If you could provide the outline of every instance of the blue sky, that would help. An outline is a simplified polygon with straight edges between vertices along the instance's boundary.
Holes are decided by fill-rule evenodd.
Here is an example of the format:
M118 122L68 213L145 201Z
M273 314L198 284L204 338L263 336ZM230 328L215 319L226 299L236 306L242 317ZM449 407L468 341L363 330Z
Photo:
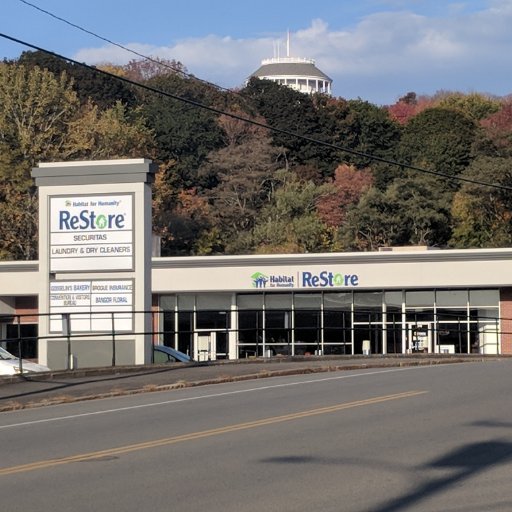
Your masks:
M441 90L487 93L502 96L512 93L512 0L324 0L313 2L309 0L260 0L254 3L230 0L88 0L84 2L69 0L28 0L38 6L100 35L148 55L173 58L182 62L192 74L226 87L239 87L245 78L258 68L262 59L273 57L277 47L284 54L287 29L291 35L291 56L314 58L318 67L334 80L333 94L348 99L359 97L377 104L390 104L409 91L430 95ZM2 0L0 32L91 64L104 62L125 63L135 56L53 19L18 0ZM23 51L23 47L0 38L0 58L15 58Z

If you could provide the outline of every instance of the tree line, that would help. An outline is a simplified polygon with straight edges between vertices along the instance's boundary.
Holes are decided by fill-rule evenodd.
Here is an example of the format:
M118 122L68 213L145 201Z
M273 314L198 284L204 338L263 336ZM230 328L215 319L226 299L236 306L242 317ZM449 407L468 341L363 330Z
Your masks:
M0 259L37 259L37 194L30 172L40 162L141 157L151 158L160 165L153 189L153 228L162 238L162 256L189 255L371 251L383 246L425 245L443 248L512 247L511 199L512 173L512 97L497 98L486 94L442 91L432 96L403 95L394 105L378 106L361 99L348 100L320 95L306 95L267 80L252 79L240 90L229 92L195 79L179 61L132 61L124 66L104 65L99 68L159 90L212 107L215 113L39 52L25 52L18 58L0 64ZM471 181L491 183L498 187L486 187ZM239 118L253 119L258 124L249 124Z

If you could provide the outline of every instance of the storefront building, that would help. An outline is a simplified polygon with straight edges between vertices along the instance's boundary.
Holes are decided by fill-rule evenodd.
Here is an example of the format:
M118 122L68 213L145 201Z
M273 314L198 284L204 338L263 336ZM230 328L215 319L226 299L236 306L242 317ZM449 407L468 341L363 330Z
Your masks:
M258 356L297 355L445 353L472 354L512 354L510 325L512 314L512 249L444 250L411 248L368 253L152 258L152 297L153 341L174 347L199 360L234 359ZM0 263L2 306L1 313L23 315L17 319L28 333L37 330L37 263L33 262ZM12 325L14 317L1 325L3 339L20 328Z
M153 259L153 290L160 311L164 342L200 359L204 357L234 359L254 356L358 354L455 353L465 354L478 353L491 354L512 352L507 315L510 305L509 285L512 281L511 250L433 250L411 248L377 253L360 253L182 258Z

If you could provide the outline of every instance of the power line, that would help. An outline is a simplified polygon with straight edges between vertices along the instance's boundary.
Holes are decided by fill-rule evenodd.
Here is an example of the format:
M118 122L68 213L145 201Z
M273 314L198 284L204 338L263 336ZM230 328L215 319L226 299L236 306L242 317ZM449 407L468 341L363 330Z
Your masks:
M220 90L233 93L233 91L212 82L202 79L183 70L136 51L120 44L72 22L38 6L26 0L18 0L18 1L39 11L51 17L68 25L94 37L117 47L153 63L166 68L186 77L195 80Z
M297 138L311 143L363 158L401 168L432 175L454 181L458 181L503 190L512 191L512 187L494 183L489 183L464 177L448 175L448 174L419 167L355 150L336 145L293 132L275 127L226 111L221 110L190 99L166 92L148 85L136 82L126 78L78 61L27 42L0 32L0 37L36 50L85 68L97 73L104 75L150 92L182 102L192 106L206 110L219 115L224 115L228 117L260 127L279 134Z

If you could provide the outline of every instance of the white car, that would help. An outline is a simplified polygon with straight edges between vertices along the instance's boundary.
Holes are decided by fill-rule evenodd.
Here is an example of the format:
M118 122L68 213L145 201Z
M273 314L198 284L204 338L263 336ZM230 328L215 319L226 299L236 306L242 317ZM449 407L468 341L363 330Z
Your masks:
M29 361L23 359L21 371L20 370L20 363L19 359L4 349L0 347L0 375L14 375L22 373L29 373L51 371L48 367Z

